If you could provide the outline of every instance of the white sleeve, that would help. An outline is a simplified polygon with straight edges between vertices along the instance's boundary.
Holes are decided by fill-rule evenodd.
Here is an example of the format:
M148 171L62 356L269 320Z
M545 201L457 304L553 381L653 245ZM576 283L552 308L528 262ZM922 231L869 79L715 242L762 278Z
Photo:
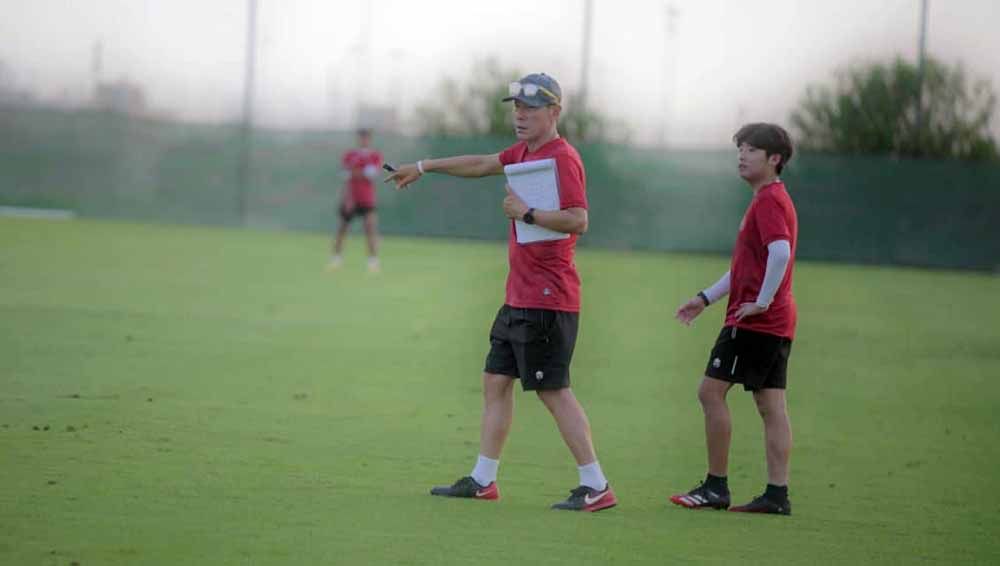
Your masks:
M768 244L768 255L764 277L756 302L760 307L766 307L770 305L784 277L791 255L790 244L788 240L778 240Z
M730 271L727 271L716 283L703 291L703 292L708 299L710 304L716 302L720 299L728 294L730 290Z

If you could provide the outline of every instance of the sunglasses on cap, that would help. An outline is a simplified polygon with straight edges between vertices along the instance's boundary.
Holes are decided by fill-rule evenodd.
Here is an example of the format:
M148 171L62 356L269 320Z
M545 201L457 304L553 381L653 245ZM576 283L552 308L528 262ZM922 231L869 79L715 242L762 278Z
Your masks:
M524 83L517 81L508 84L508 96L515 97L522 93L527 97L535 97L539 92L554 103L559 103L559 97L547 89L534 83Z

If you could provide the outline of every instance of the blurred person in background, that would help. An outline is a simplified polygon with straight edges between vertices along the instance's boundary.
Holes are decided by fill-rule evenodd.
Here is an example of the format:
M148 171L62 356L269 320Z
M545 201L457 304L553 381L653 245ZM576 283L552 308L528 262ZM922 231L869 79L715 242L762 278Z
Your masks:
M362 128L357 131L357 147L344 153L341 160L342 167L347 178L342 188L339 210L340 221L332 245L332 254L327 270L335 270L343 264L343 244L352 219L360 216L363 220L367 242L369 271L376 272L380 269L378 257L378 239L376 205L376 193L373 180L377 177L383 162L383 155L370 147L372 136L371 130Z

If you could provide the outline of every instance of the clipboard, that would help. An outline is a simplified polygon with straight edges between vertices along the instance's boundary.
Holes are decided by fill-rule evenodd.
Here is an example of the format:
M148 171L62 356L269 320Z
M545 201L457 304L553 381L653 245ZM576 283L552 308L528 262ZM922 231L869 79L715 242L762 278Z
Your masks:
M507 165L503 168L508 184L513 192L531 208L541 211L551 211L560 210L560 203L556 160L552 158ZM535 225L516 220L514 225L517 244L525 244L542 241L560 240L569 238L570 234L555 231Z

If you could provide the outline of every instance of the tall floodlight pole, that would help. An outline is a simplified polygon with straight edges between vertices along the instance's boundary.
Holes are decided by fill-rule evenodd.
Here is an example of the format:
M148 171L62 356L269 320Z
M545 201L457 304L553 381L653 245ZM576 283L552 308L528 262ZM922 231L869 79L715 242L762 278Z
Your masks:
M246 224L247 219L247 195L252 157L253 114L254 100L254 85L256 56L257 0L248 0L248 12L246 46L244 90L241 136L241 154L238 172L238 207L240 223Z
M589 72L592 28L593 0L585 0L584 13L582 47L581 72L579 91L579 103L581 112L586 110L588 99Z
M373 59L372 54L373 14L372 0L367 0L364 4L357 50L358 56L355 61L355 68L357 72L355 80L355 128L369 128L377 125L371 123L372 115L369 111L369 107L373 105L371 93Z
M675 67L677 58L675 52L673 42L676 32L676 24L679 14L678 10L671 1L664 6L664 60L661 69L662 76L661 85L663 104L659 132L659 146L666 147L667 143L667 130L670 125L669 121L674 95L674 75L676 71Z
M918 43L918 69L916 101L916 117L918 152L922 152L923 148L926 116L925 116L923 100L923 85L925 78L926 54L926 42L928 11L928 4L929 0L921 0L920 29Z

